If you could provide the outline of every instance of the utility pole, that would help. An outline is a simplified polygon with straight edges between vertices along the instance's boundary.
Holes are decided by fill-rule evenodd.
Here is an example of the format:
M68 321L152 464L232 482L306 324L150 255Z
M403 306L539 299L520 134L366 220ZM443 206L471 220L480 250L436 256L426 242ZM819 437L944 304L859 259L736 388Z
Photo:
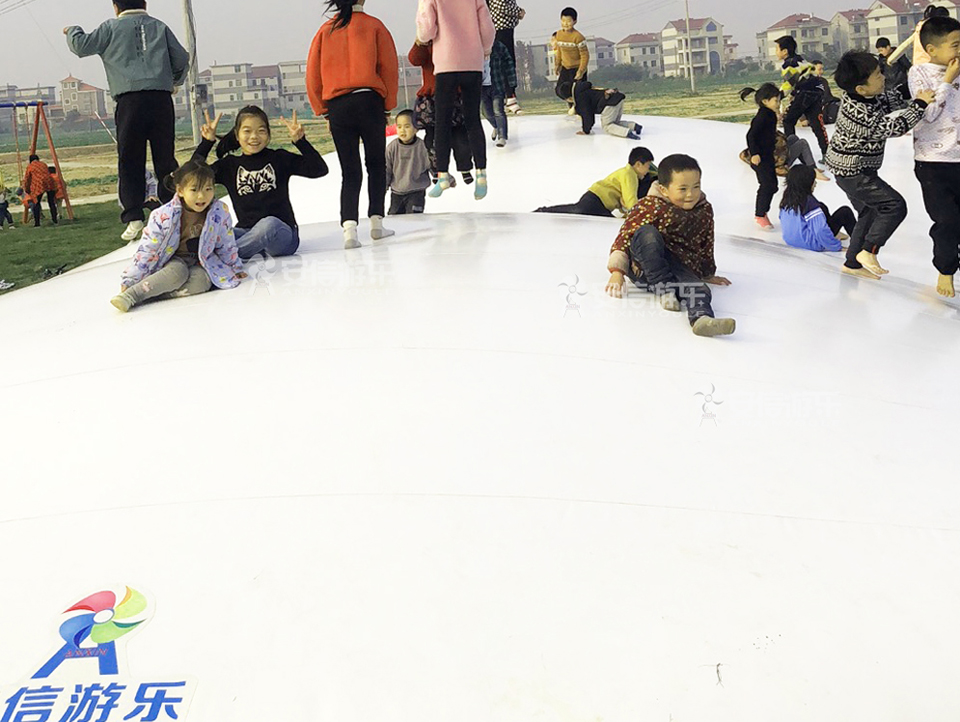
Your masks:
M690 26L689 0L685 0L686 33L687 55L687 66L689 74L692 93L696 93L696 84L692 58L692 46Z
M407 69L406 65L407 59L403 54L399 55L401 71L401 77L403 81L403 86L405 102L405 109L412 109L409 102L408 79Z
M198 145L201 139L199 113L197 102L198 69L196 32L192 4L192 0L183 0L183 12L189 62L186 82L184 88L187 109L191 119L194 146Z

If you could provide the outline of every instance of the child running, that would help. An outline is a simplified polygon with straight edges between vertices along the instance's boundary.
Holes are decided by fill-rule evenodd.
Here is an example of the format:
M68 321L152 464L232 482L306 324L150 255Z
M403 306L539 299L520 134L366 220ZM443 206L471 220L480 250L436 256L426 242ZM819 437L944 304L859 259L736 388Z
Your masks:
M593 184L577 203L538 208L535 212L585 215L605 217L613 217L613 211L619 209L624 215L637 203L638 199L646 196L657 176L657 171L653 166L654 155L645 147L635 147L629 154L627 165L613 172L604 179Z
M130 266L123 272L121 292L110 301L122 313L150 299L177 298L205 293L213 286L223 289L236 287L246 275L238 255L230 213L226 206L215 198L215 182L213 170L200 160L191 159L167 178L168 188L175 192L173 200L151 213L139 247Z
M957 124L960 113L960 56L960 22L951 17L933 17L925 21L920 31L921 44L930 58L930 62L912 67L909 73L909 89L915 96L924 91L936 93L935 99L926 110L923 121L914 128L915 174L920 183L925 207L933 223L930 232L933 243L933 264L939 273L936 292L943 297L955 297L954 276L960 267L960 135Z
M797 52L796 39L788 35L776 39L778 59L782 61L781 75L782 79L781 92L783 96L790 98L790 103L783 117L783 128L786 136L795 135L797 123L801 117L805 118L816 137L823 157L828 147L828 138L823 122L823 93L819 80L815 74L813 65L802 58Z
M267 114L257 106L246 106L238 112L234 127L217 145L217 160L212 167L217 183L226 186L239 222L235 232L241 258L248 259L260 254L276 257L295 254L299 246L299 230L289 196L289 181L292 176L319 178L328 174L328 166L307 138L294 110L291 121L281 117L290 134L290 140L301 154L269 148L271 133ZM205 110L205 123L201 129L203 139L194 154L193 159L204 162L217 139L216 130L222 114L213 121ZM230 154L240 149L240 156Z
M0 179L0 230L5 228L4 224L5 222L9 224L11 230L15 228L13 216L9 211L9 196L10 192Z
M386 149L386 164L387 184L391 191L391 202L388 215L424 213L426 191L431 185L430 169L431 165L429 155L424 141L418 137L414 124L414 113L410 110L404 110L396 115L397 137Z
M817 181L815 168L805 165L796 165L787 172L786 186L780 206L780 220L785 243L793 247L816 251L842 251L841 240L849 236L843 236L841 230L846 230L847 234L852 234L856 224L856 215L847 205L842 207L832 214L827 206L816 199L813 194Z
M730 286L730 280L717 275L714 254L714 213L711 205L701 191L701 170L696 160L689 156L677 154L666 157L659 166L659 181L648 196L640 200L628 214L610 253L607 267L611 274L606 289L611 296L619 298L623 295L624 276L640 287L659 294L661 306L668 310L679 311L685 307L694 334L709 337L733 334L737 324L733 318L715 318L711 303L712 295L707 284Z
M771 231L775 229L768 216L772 201L779 188L777 173L776 155L778 114L780 109L780 90L771 83L765 83L756 90L752 88L745 88L740 92L741 101L753 93L758 107L758 112L752 121L746 136L750 163L757 176L759 185L756 197L755 210L755 222L762 230ZM807 142L793 134L787 140L787 163L788 167L798 160L806 165L814 165L814 159ZM823 181L827 178L818 172L817 176Z
M558 77L556 85L556 96L568 103L568 114L572 116L576 114L573 96L574 85L577 81L586 80L590 56L585 37L575 29L578 18L578 12L572 7L566 7L561 12L561 29L552 36L551 44L555 52L555 71Z
M845 91L835 130L825 159L839 186L847 195L859 217L851 239L842 272L868 279L877 279L888 272L878 263L877 254L907 216L906 202L899 193L879 177L878 172L883 162L886 139L904 135L921 121L927 106L936 98L933 90L920 90L912 101L905 100L899 91L884 92L885 81L877 57L863 51L849 51L841 58L835 76L838 86Z

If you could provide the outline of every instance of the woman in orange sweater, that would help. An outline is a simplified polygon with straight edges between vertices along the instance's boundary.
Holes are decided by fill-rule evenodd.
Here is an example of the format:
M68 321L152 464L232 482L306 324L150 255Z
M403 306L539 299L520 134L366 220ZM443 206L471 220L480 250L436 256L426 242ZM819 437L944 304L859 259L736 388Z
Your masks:
M389 112L396 107L399 78L398 58L393 38L382 22L364 12L364 0L325 0L328 10L336 10L336 16L322 26L313 41L307 61L306 85L314 113L327 119L339 158L342 173L341 220L346 248L358 248L359 197L362 184L362 173L359 143L363 141L368 183L371 236L374 240L393 235L392 231L383 228L386 190L386 128Z

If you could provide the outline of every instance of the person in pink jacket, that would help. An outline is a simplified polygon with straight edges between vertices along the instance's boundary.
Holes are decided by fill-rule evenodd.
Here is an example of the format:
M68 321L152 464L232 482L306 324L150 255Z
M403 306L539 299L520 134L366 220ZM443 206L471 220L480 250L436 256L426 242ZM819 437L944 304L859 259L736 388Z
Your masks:
M464 118L477 171L474 196L479 200L487 195L485 135L481 124L480 107L484 59L490 53L495 37L495 29L486 0L420 0L417 18L417 42L423 45L433 42L433 60L436 76L436 147L438 179L428 195L438 197L451 186L449 171L452 115L458 87L462 93Z

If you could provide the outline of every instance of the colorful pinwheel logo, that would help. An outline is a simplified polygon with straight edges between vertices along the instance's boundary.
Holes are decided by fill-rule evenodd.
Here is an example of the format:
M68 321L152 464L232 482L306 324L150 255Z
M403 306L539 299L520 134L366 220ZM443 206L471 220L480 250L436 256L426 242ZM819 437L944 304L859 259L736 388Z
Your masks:
M125 593L118 603L118 595L112 591L102 591L86 597L67 609L64 614L74 614L61 624L59 632L65 644L32 678L46 678L66 660L80 658L98 658L101 675L118 675L118 668L115 642L147 621L147 599L142 593L125 586Z

